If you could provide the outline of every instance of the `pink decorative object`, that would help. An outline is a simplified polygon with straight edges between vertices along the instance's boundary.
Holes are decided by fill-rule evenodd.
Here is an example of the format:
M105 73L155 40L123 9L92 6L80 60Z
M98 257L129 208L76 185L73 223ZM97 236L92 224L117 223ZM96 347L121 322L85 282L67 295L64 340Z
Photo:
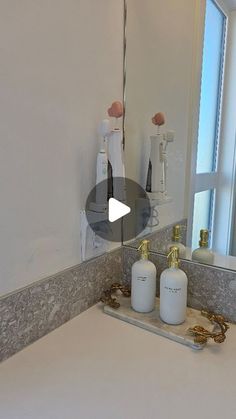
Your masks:
M118 101L114 101L111 106L108 110L108 115L111 117L119 118L123 116L123 104L120 102Z
M159 126L164 125L165 121L165 117L163 113L161 112L157 113L156 113L152 119L152 123L155 125Z

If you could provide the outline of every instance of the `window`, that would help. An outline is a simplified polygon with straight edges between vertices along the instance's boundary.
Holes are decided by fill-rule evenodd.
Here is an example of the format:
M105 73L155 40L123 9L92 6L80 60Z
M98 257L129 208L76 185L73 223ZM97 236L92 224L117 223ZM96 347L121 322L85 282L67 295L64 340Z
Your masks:
M206 4L204 28L204 35L202 56L201 85L199 103L199 118L198 125L196 159L192 174L191 200L191 206L189 214L189 222L188 245L191 245L193 249L198 247L200 229L211 229L214 236L214 227L215 205L216 199L218 192L218 151L220 140L220 130L223 80L224 70L227 18L223 12L218 6L214 0L206 0Z
M213 0L207 0L206 5L204 40L201 87L200 108L198 140L197 159L197 173L204 173L216 170L217 156L217 152L219 137L219 132L220 114L222 90L222 83L224 56L225 30L226 28L226 17Z

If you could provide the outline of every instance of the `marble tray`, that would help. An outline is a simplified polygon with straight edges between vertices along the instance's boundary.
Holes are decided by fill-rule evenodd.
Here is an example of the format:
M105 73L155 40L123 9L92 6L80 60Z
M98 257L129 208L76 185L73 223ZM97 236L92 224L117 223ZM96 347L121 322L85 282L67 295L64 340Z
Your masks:
M194 337L189 334L188 329L196 325L200 325L209 330L209 331L213 331L215 326L209 322L209 320L202 316L200 311L191 308L187 308L187 319L182 325L168 325L161 320L159 314L159 298L156 299L156 307L151 313L139 313L134 311L131 307L131 299L120 295L118 299L120 306L117 310L107 305L104 306L104 312L107 314L149 331L180 343L195 349L203 349L205 344L194 343Z

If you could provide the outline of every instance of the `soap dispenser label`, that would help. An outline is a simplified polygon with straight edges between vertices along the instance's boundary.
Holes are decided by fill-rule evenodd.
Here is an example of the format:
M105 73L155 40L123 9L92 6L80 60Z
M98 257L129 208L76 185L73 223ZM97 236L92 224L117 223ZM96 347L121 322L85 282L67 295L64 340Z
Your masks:
M139 276L138 275L137 280L144 282L147 280L147 276Z
M174 294L176 294L180 292L181 292L182 288L174 288L165 286L164 289L168 291L167 292Z

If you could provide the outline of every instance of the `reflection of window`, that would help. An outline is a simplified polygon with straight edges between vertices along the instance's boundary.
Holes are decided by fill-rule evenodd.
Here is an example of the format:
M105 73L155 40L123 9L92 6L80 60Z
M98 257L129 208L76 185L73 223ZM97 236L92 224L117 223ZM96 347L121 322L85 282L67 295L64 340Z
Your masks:
M199 247L199 233L201 229L206 229L211 230L212 226L212 213L214 194L214 190L207 190L195 194L194 199L194 209L193 220L192 243L192 248L195 249Z
M223 67L224 59L224 50L226 26L226 17L213 0L207 0L206 5L205 26L204 37L203 56L200 105L198 140L197 159L197 173L203 173L215 171L216 169L219 132L222 84Z
M188 224L192 226L191 231L188 237L188 244L194 248L198 248L199 236L200 229L207 229L212 230L210 245L215 246L216 222L216 213L215 208L220 196L219 183L219 176L218 149L220 145L220 132L222 92L224 69L226 36L227 18L223 12L218 6L214 0L206 0L205 22L202 60L201 83L201 88L199 101L199 115L196 164L193 174L193 183L191 197L192 206Z

